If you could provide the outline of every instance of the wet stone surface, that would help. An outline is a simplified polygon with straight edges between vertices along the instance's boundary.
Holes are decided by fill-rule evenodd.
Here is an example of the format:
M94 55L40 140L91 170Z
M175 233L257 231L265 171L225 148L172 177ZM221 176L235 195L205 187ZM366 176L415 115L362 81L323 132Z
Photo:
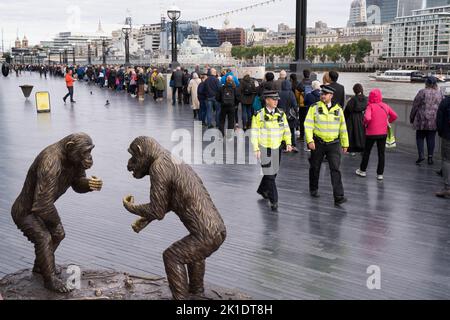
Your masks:
M25 269L6 276L0 280L0 301L2 296L4 300L171 300L172 296L166 278L132 274L108 270L88 270L81 272L81 276L80 289L76 289L68 294L61 294L50 292L44 288L42 278L40 275L32 273L30 269ZM206 283L204 295L192 295L189 300L248 300L252 298L249 295L233 290L207 285ZM68 269L68 265L61 267L61 278L66 281L69 281L73 274L73 270Z

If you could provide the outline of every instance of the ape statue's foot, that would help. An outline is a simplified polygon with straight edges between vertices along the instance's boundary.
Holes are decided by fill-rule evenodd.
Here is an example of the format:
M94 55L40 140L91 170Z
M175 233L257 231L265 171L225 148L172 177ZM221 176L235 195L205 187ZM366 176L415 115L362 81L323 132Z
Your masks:
M203 294L204 292L204 287L202 286L190 286L189 291L190 294L199 295Z
M35 264L32 270L32 272L37 274L41 274L41 271L39 267ZM56 266L55 269L55 273L56 275L60 275L62 272L62 267L58 266Z
M52 276L49 281L45 281L44 284L45 288L46 288L51 291L53 291L59 293L68 293L73 290L69 288L65 285L63 281L55 276Z

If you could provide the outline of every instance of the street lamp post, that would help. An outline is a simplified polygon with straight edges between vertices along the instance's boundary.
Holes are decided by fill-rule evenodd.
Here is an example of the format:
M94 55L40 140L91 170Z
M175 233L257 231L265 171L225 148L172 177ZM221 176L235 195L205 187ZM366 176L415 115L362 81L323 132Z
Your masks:
M88 65L91 65L91 40L87 40L88 48Z
M180 9L176 6L172 6L168 9L167 14L168 16L171 21L171 45L172 57L172 61L169 68L173 69L178 66L179 66L177 59L177 23L181 15L181 13Z
M305 69L309 68L311 64L306 59L306 45L307 23L307 0L296 0L296 25L295 60L293 64L291 64L290 68L292 72L301 73Z
M106 65L106 41L104 38L102 41L102 50L103 64Z
M129 36L131 32L132 29L131 24L131 19L129 18L128 17L126 21L127 23L123 26L122 31L125 36L125 65L130 65L130 61L129 44Z
M74 67L76 64L76 44L74 43L71 44L72 50L72 61Z

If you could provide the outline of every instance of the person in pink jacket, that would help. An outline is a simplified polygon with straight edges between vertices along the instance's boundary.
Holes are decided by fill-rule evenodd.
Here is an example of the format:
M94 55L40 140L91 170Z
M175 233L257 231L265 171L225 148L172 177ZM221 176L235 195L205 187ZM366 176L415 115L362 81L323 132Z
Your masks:
M362 161L360 167L356 172L357 176L365 177L367 176L366 172L368 165L371 151L375 143L377 144L378 154L377 180L383 180L383 177L385 165L385 152L388 129L388 123L393 123L398 117L397 115L390 106L382 102L382 94L379 89L375 89L370 92L369 96L368 105L364 117L364 123L366 134L366 142Z

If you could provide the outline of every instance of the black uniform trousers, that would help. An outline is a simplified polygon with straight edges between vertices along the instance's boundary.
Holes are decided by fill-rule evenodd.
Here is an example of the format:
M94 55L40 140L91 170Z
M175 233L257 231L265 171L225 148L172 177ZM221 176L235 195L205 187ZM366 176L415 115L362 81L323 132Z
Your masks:
M315 139L316 150L311 152L310 165L310 171L309 175L310 183L310 191L313 192L319 190L319 182L321 165L326 155L329 165L334 196L335 198L344 197L344 191L340 169L341 153L341 146L339 142L328 144Z
M264 175L257 192L262 195L267 196L271 203L278 203L278 193L276 183L276 178L279 171L281 159L281 148L274 149L266 148L260 146L261 156L261 162L262 170Z

